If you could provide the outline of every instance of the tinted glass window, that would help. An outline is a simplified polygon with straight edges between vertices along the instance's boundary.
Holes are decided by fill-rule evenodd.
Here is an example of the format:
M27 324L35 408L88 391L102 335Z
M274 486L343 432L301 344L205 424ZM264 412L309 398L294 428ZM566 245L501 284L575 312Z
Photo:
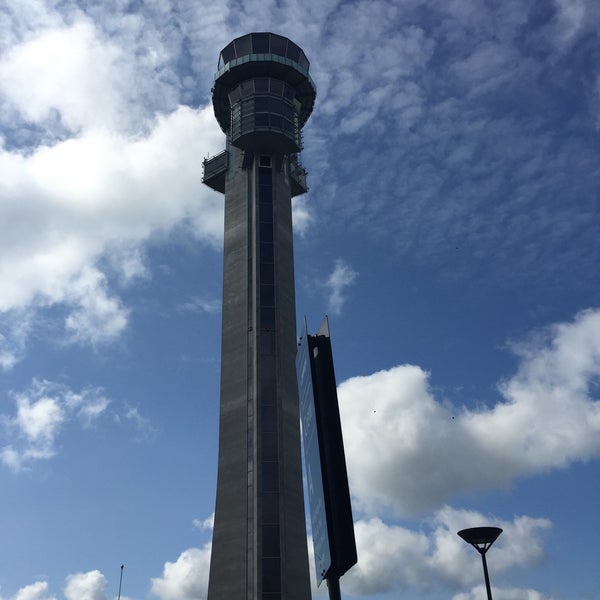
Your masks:
M261 373L262 377L261 384L261 390L262 403L275 402L275 377L276 373L275 364L275 357L268 355L266 356L261 356Z
M259 200L261 207L266 206L272 207L272 185L260 185L259 188ZM267 117L269 115L263 115Z
M261 307L260 316L260 324L261 328L272 330L275 326L275 309L272 307Z
M292 60L298 63L301 52L300 48L297 45L290 41L288 41L287 51L286 56Z
M261 353L266 354L275 355L275 335L274 331L261 331Z
M235 58L235 50L233 42L232 41L229 45L224 48L221 54L224 63L225 63L229 62Z
M279 558L262 558L263 576L263 592L267 593L272 592L280 592L280 569Z
M242 97L248 97L252 96L254 92L253 87L253 82L251 79L250 81L246 81L241 84L240 83L241 93Z
M252 36L253 53L269 53L269 33L254 33Z
M272 112L273 108L273 101L274 99L270 96L266 98L265 97L266 103L266 110L270 112Z
M260 168L259 166L259 185L263 186L264 185L270 185L271 183L271 170L269 167L265 167L261 166Z
M279 487L278 468L279 463L275 462L263 462L262 465L262 492L277 492Z
M261 284L274 284L274 267L273 263L261 262L260 267L260 280Z
M302 51L299 60L299 64L303 69L308 70L309 68L309 62L303 52Z
M263 432L261 436L262 444L262 459L265 461L277 461L278 456L277 453L277 431L271 432Z
M268 97L262 96L258 96L256 97L255 98L255 111L258 112L267 112L269 109L269 101Z
M260 260L266 262L274 262L274 248L273 244L260 243Z
M261 300L262 305L270 306L274 306L274 285L266 284L261 284L260 288L260 292Z
M262 511L263 523L279 523L279 508L278 504L279 500L279 493L273 492L262 493Z
M268 211L272 213L273 211L272 185L260 185L258 194L259 198L260 208L261 211Z
M262 555L265 557L278 557L280 554L279 529L279 525L275 524L270 525L264 525L262 529Z
M255 125L259 127L267 127L269 124L269 117L268 113L260 113L255 115Z
M284 86L283 93L283 97L291 101L294 97L294 90L291 86L285 85Z
M254 89L258 92L268 92L269 90L269 80L265 77L260 77L262 78L255 79L254 82Z
M287 39L283 37L276 35L271 35L271 53L273 53L282 56L286 56Z
M252 53L251 34L249 34L242 37L235 41L236 52L236 56L239 57Z
M260 393L261 395L261 402L263 405L268 404L274 404L276 401L276 386L274 378L275 374L275 357L272 355L261 355L261 372L262 376ZM260 332L263 334L266 332Z
M261 426L263 432L275 432L277 429L277 412L276 405L269 404L261 406ZM268 460L264 455L262 460Z
M260 236L260 241L267 243L273 243L273 229L272 225L267 223L262 223L264 224L259 224Z
M283 83L281 80L275 79L271 79L270 84L270 90L272 94L278 95L282 95L283 93Z
M285 105L283 113L285 117L289 119L289 120L293 120L295 115L295 111L294 111L293 107L289 106L290 105Z
M267 223L273 223L273 214L271 208L271 203L265 202L266 203L261 203L260 222Z
M270 98L270 104L269 102L270 112L281 114L281 106L282 102L280 99L276 98Z
M243 117L241 121L241 131L244 132L252 131L254 128L254 119L250 117Z

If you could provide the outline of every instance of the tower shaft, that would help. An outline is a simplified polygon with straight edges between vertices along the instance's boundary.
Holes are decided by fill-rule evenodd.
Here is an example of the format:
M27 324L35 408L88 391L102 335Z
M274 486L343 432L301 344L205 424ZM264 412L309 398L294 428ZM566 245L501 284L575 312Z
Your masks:
M256 154L245 169L243 152L230 145L229 152L231 175L225 186L225 216L221 400L217 494L208 600L260 599L265 600L308 600L310 596L300 446L298 400L295 366L296 332L290 178L288 160L276 155Z

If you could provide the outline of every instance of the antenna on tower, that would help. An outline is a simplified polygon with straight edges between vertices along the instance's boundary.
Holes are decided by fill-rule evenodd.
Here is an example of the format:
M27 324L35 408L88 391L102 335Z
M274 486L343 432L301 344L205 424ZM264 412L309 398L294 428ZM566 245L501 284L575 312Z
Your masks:
M120 578L118 594L118 600L120 600L121 596L121 590L123 574L124 565L121 565L120 570Z

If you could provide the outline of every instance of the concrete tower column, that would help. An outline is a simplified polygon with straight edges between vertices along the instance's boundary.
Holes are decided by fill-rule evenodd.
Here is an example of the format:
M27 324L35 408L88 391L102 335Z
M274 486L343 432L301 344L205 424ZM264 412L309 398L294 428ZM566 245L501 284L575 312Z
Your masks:
M226 135L227 151L204 162L204 183L225 194L224 271L218 478L208 596L209 600L309 600L310 593L302 477L297 382L295 368L296 344L295 300L291 197L306 191L306 175L297 158L302 146L301 129L313 109L316 89L308 74L308 62L302 50L287 38L269 33L253 33L234 40L221 51L213 92L215 115Z

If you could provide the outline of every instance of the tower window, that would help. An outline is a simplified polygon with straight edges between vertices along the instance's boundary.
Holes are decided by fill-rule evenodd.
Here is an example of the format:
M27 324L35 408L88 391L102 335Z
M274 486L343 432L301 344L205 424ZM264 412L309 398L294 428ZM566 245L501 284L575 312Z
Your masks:
M268 92L269 90L269 79L267 78L256 78L254 81L255 87L255 91L258 92Z
M253 53L269 53L269 33L252 33L252 37Z
M271 35L271 53L281 56L285 57L286 55L287 43L287 39L281 36L277 35Z

